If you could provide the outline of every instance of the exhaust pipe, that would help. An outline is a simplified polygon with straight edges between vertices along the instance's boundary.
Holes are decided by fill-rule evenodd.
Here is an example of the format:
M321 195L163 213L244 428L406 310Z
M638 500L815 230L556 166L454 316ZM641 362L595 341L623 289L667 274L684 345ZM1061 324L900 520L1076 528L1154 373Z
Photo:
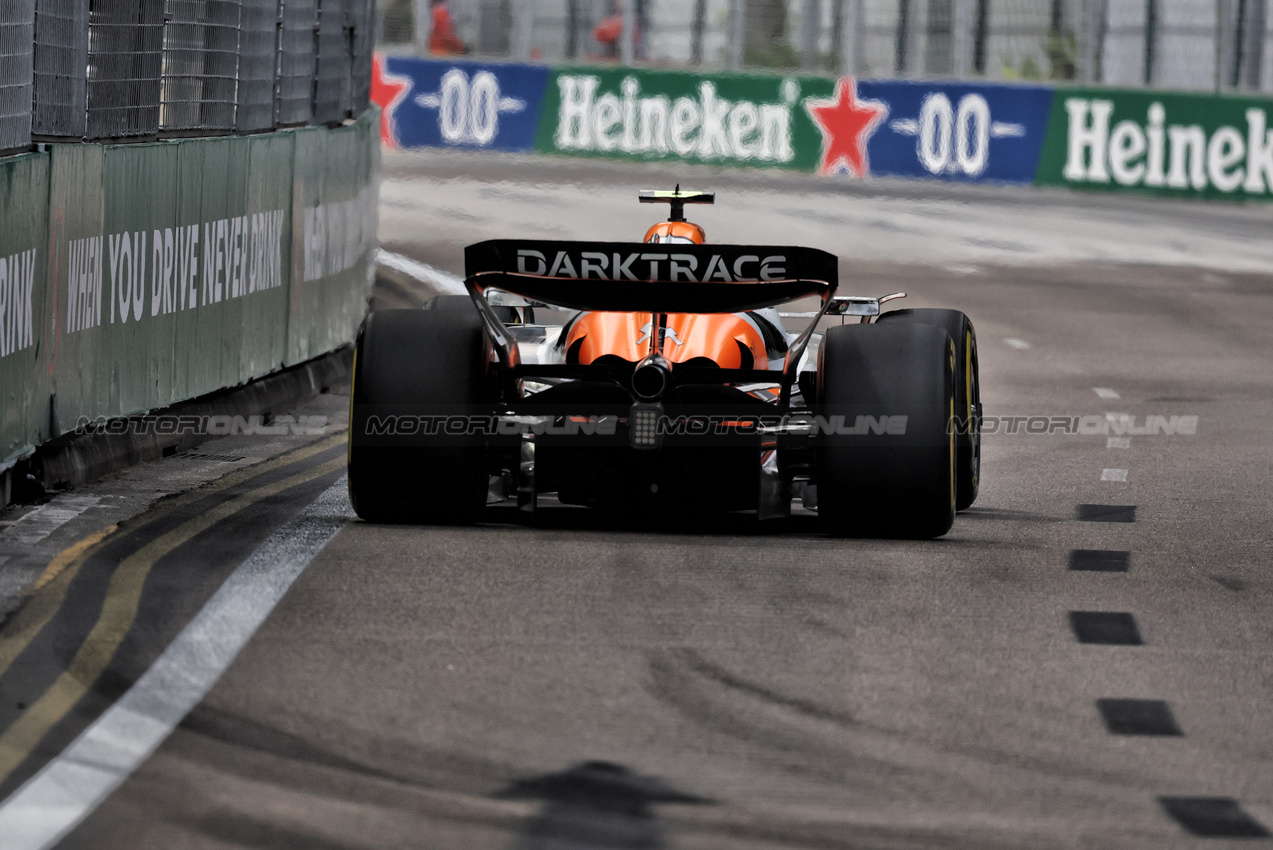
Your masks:
M671 382L671 367L667 360L657 352L648 356L638 363L634 370L631 381L632 390L640 398L646 401L656 400L661 397Z

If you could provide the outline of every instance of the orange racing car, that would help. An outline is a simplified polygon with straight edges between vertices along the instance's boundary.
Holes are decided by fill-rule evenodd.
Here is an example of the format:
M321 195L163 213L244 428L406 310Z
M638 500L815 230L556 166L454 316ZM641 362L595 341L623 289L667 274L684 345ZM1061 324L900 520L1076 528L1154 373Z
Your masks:
M708 244L702 228L684 219L685 205L715 202L712 193L642 191L640 201L670 205L669 219L652 226L641 243L492 240L466 248L466 296L437 296L422 309L371 312L357 334L351 406L349 488L355 511L367 520L466 522L477 519L488 502L515 497L522 510L534 512L541 494L555 493L561 503L628 511L755 511L761 520L789 516L793 499L818 512L823 529L834 535L928 538L943 535L976 497L980 474L980 402L976 339L971 321L959 310L881 310L902 293L877 298L838 295L838 259L826 252L800 247ZM803 300L815 304L812 310L779 313L779 307ZM825 317L839 317L841 323L821 329ZM550 310L559 320L536 322Z

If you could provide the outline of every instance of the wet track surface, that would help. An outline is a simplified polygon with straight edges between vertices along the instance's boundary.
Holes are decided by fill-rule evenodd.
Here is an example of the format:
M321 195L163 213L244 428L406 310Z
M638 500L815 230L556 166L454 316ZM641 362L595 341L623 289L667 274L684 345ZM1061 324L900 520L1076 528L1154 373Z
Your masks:
M910 291L906 306L956 306L977 323L986 411L999 429L985 438L983 494L944 539L922 542L826 539L806 511L771 527L744 515L660 527L548 504L532 525L498 506L475 528L382 526L357 522L339 495L343 395L327 396L328 434L270 446L271 467L244 466L195 493L155 503L26 597L0 631L0 745L6 794L35 774L125 691L253 550L326 491L320 514L340 530L299 575L238 656L170 736L62 842L61 847L452 848L1169 848L1273 845L1273 502L1267 488L1273 473L1273 252L1267 247L1268 209L1050 195L878 185L836 193L813 179L761 176L743 217L748 177L693 172L694 181L718 190L721 206L698 215L712 239L800 242L842 254L842 276L864 278L863 294ZM590 164L571 177L559 164L500 162L485 170L463 157L387 158L382 231L387 246L457 274L464 242L512 234L519 218L540 237L635 238L651 217L631 196L657 173ZM95 622L117 614L113 583L146 547L168 541L152 572L136 579L136 614L86 642ZM76 515L40 545L64 549L118 520L99 505ZM851 223L912 215L915 234L884 245ZM1196 434L1127 432L1170 417L1197 417ZM1063 217L1087 252L1003 247L1058 241ZM83 695L30 712L63 676ZM533 222L527 210L574 194L581 205ZM1107 433L1064 433L1078 416L1112 423ZM421 211L464 201L470 221ZM168 460L136 473L164 489ZM416 296L399 288L379 293L380 303L406 305ZM120 485L106 480L88 491L108 504ZM831 241L837 226L858 256ZM810 211L840 223L810 226Z

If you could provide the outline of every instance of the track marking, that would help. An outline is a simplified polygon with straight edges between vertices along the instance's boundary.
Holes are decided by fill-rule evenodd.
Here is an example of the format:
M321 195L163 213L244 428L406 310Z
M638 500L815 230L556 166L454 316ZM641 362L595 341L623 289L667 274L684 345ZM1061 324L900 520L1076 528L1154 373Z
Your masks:
M1107 468L1102 470L1101 480L1111 482L1127 482L1129 470L1127 469Z
M4 781L31 753L45 734L71 710L103 672L133 625L146 579L157 561L202 532L243 509L286 490L342 468L346 461L340 457L229 500L202 513L148 543L121 562L113 574L97 621L62 674L0 737L0 782Z
M440 294L450 294L463 295L468 294L462 278L434 267L430 265L390 251L379 249L376 256L376 262L431 286Z
M1129 449L1131 446L1131 438L1124 436L1112 436L1107 438L1106 449Z
M1190 834L1203 837L1263 838L1271 836L1269 831L1245 812L1235 799L1220 797L1159 797L1159 803L1167 814L1175 820Z
M4 835L6 850L34 850L51 847L72 830L149 757L211 689L302 572L351 517L343 476L293 519L278 529L236 570L140 679L55 759L47 764L0 806L0 835Z
M81 567L96 550L97 546L116 530L117 526L111 525L67 548L54 557L34 583L30 592L26 595L26 604L20 607L6 628L4 638L0 643L0 677L4 674L60 608L71 583ZM39 594L39 590L53 585L48 593Z
M1079 521L1130 523L1135 522L1136 514L1136 505L1129 505L1081 504L1077 506L1076 517Z
M1006 338L1002 341L1013 348L1019 350L1029 350L1032 346L1027 342L1017 338Z
M1102 399L1116 400L1121 398L1120 394L1113 389L1101 387L1097 387L1092 390Z
M42 572L31 585L31 593L37 592L53 580L65 569L117 529L118 525L111 525L87 537L67 548L54 557Z
M86 541L81 541L56 555L24 596L28 600L11 621L0 644L0 675L4 674L13 662L56 614L75 575L91 553L84 550L75 552ZM277 468L295 463L335 447L345 436L340 434L292 451L262 464L236 471L207 486L198 488L167 500L160 506L144 515L138 524L129 530L144 528L182 506L217 493ZM112 527L98 534L103 540L116 526ZM48 586L48 593L41 593Z
M1095 550L1077 549L1070 552L1069 569L1075 571L1116 572L1127 572L1130 567L1130 552L1115 550Z
M1154 736L1179 736L1183 735L1167 703L1160 700L1134 699L1099 699L1096 704L1110 734L1123 735Z
M1071 628L1077 640L1084 644L1130 646L1142 646L1143 642L1133 615L1125 612L1070 611L1069 618Z

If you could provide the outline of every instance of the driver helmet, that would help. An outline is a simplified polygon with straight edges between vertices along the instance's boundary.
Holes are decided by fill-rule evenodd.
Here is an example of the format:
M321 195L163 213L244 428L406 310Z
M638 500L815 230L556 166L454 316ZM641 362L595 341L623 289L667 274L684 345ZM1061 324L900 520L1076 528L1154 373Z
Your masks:
M705 231L698 225L684 221L663 221L652 226L647 232L643 241L647 243L686 244L705 244Z

